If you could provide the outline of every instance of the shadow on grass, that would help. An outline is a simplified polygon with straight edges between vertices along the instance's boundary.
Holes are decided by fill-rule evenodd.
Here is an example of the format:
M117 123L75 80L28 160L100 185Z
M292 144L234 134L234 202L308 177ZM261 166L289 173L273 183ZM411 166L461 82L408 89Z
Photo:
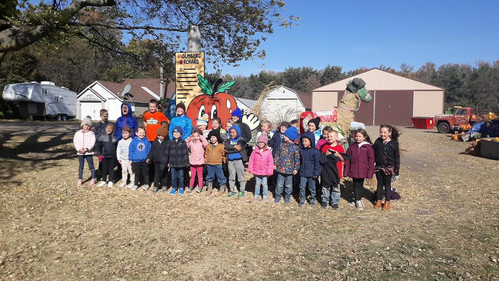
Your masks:
M32 135L17 143L14 135L7 133L0 136L1 161L0 162L0 180L10 180L19 173L29 171L38 171L62 165L56 160L69 159L75 155L72 145L72 138L66 133L62 133L51 137L47 136L42 137L38 135Z

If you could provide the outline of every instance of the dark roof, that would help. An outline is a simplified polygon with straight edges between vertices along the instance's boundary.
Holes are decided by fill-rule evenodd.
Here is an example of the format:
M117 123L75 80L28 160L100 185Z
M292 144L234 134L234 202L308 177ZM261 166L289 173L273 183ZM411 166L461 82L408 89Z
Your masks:
M99 81L98 82L115 94L118 98L122 98L121 94L124 89L126 85L130 84L131 88L130 92L133 96L133 101L143 102L147 102L154 98L154 97L141 87L144 87L148 89L158 96L160 96L160 79L125 79L119 82ZM164 89L166 92L166 97L170 99L175 91L175 82L171 81Z
M293 91L295 91L302 102L305 108L309 108L309 110L312 106L312 94L310 94L296 90L293 89Z

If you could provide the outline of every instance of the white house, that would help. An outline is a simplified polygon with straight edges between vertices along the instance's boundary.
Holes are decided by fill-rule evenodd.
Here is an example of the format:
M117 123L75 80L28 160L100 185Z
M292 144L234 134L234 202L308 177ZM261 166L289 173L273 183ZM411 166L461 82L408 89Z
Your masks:
M251 113L256 103L256 100L253 100L241 98L235 98L237 105L238 109L239 107L243 113L243 114L247 114Z
M131 105L135 116L142 116L144 112L148 109L148 101L152 99L160 100L160 79L126 79L120 82L96 81L91 84L78 94L77 99L77 118L82 119L89 115L94 120L100 120L100 109L107 109L109 113L109 120L115 120L121 116L121 104L125 102ZM166 92L168 97L172 95L174 91L175 83L169 83ZM123 96L123 92L126 85L130 85L129 95Z
M263 119L270 120L274 125L283 121L288 121L299 118L299 115L311 107L311 95L283 86L279 86L268 93L263 101L262 110Z

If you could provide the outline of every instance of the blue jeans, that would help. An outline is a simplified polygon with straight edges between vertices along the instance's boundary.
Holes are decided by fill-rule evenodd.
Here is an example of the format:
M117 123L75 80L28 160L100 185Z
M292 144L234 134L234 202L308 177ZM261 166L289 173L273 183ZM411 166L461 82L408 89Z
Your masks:
M186 169L182 167L180 168L176 168L172 167L171 170L172 182L172 186L174 189L183 188L184 188L184 169Z
M268 197L268 191L267 176L263 176L255 175L256 182L255 187L255 191L254 195L255 197L259 197L260 195L260 185L262 186L263 192L263 197L266 198Z
M286 174L278 173L277 178L277 182L275 190L276 198L281 198L281 197L283 193L283 186L285 186L285 198L290 198L292 192L293 184L293 175L291 174Z
M299 183L300 192L299 194L300 202L304 202L306 199L306 192L307 182L308 184L308 188L310 192L310 200L315 200L316 194L316 182L314 178L312 177L302 177L304 176L300 177L300 185Z
M216 177L219 184L221 186L225 185L227 181L222 168L222 165L207 165L207 171L208 169L206 180L206 184L213 183L213 182L215 178Z
M95 179L95 170L93 160L93 155L78 155L79 165L78 175L78 179L82 179L83 177L83 173L85 158L87 162L90 170L91 172L91 178L94 179Z
M325 203L329 203L329 201L331 205L335 204L339 204L341 194L340 189L340 184L337 184L337 186L326 187L322 187L322 202Z

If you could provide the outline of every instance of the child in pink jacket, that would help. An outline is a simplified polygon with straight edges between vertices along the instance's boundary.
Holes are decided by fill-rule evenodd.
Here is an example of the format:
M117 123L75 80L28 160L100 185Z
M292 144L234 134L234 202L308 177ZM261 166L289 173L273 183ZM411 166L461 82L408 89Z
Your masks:
M267 180L268 176L273 175L273 171L274 161L271 150L267 145L268 141L267 135L263 134L258 137L257 142L257 147L253 151L250 157L248 166L248 170L250 174L254 174L256 179L254 198L253 201L256 202L260 199L260 186L264 187L263 188L263 201L267 201L268 197L268 189Z
M189 159L191 176L188 192L192 192L194 188L194 183L197 174L198 180L198 189L196 190L199 194L202 190L203 186L203 169L205 153L206 147L209 145L201 130L197 129L197 130L193 132L191 136L186 139L187 146L190 150L190 155Z
M84 166L84 162L87 161L89 168L91 172L91 180L88 186L93 186L96 182L95 170L93 160L93 156L94 152L93 149L96 141L95 137L94 132L90 131L92 124L92 119L88 116L82 120L81 125L81 130L77 131L74 136L73 141L74 146L77 152L78 157L79 161L78 176L78 181L77 185L80 186L82 185L83 172Z

